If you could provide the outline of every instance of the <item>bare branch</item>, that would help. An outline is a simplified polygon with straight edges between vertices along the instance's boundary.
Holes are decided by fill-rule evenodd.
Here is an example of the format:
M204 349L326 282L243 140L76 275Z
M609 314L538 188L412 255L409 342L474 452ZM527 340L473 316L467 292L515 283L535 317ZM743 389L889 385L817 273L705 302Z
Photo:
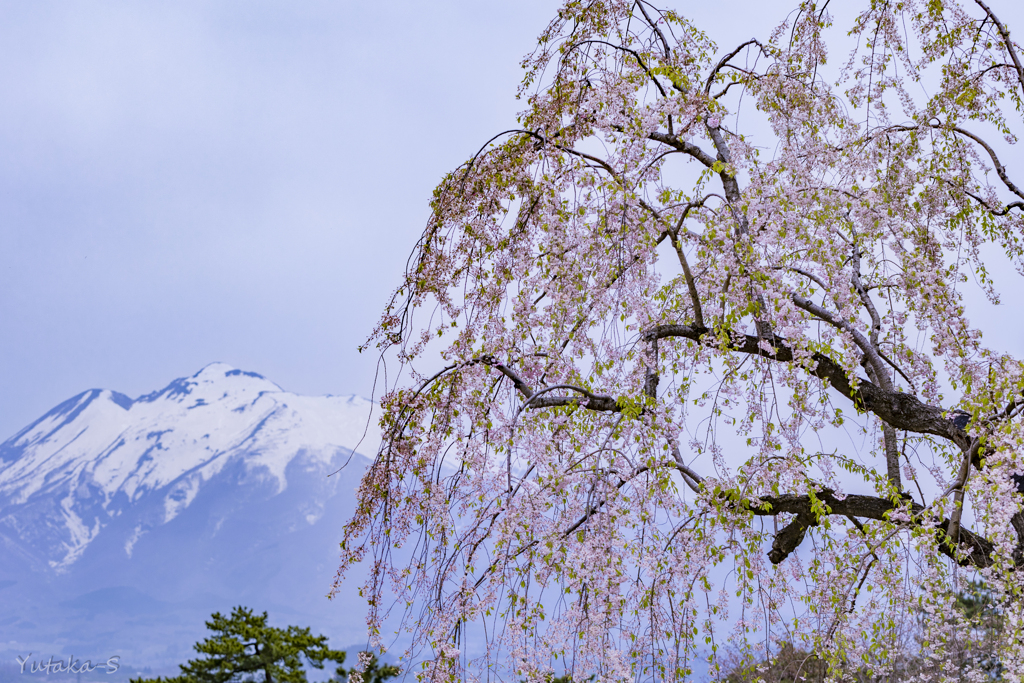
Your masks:
M884 390L892 392L894 387L889 379L882 361L876 349L866 337L858 330L854 326L835 316L821 306L799 295L793 295L792 300L795 305L836 328L845 331L851 335L871 365L873 371L876 376L872 378Z

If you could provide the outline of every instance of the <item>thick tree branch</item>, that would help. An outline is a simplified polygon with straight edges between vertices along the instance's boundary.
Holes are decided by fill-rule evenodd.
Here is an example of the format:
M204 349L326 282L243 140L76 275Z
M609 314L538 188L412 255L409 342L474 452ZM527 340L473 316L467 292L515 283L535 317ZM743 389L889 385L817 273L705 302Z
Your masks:
M861 410L872 413L894 428L945 438L966 451L971 445L971 438L947 416L943 409L923 403L913 395L884 389L866 379L858 378L855 387L846 372L836 361L819 352L813 352L808 359L815 364L810 373L829 384ZM703 326L676 325L660 325L644 333L645 341L652 342L657 339L679 337L710 346L719 346L725 338L725 348L731 351L759 356L779 362L795 362L794 348L779 336L764 340L752 335L735 335L723 330L721 335L709 335L713 331ZM581 387L571 387L578 395L568 396L564 395L542 396L530 401L530 407L537 408L582 405L588 410L614 412L621 412L621 408L613 396L595 394ZM477 361L493 367L510 379L517 390L525 399L530 400L536 391L517 373L492 356L482 356Z
M799 308L834 327L850 334L869 362L874 375L871 379L886 391L892 392L894 388L889 380L885 367L874 345L858 330L852 325L834 315L823 307L799 295L792 295L792 301Z
M995 216L1006 216L1012 209L1016 208L1024 212L1024 202L1020 201L1015 201L1005 205L1003 209L999 210L995 209L987 202L984 199L968 190L964 189L963 192L983 206L988 211Z
M658 368L659 364L658 340L654 339L649 343L648 356L645 371L645 376L644 395L654 400L657 396L657 388L660 380Z
M675 227L670 230L671 241L682 269L694 310L694 318L697 325L701 326L705 324L698 290L679 238L679 234L685 220L691 209L702 206L711 195L708 195L696 202L689 202L684 209Z
M1013 554L1015 564L1019 566L1024 566L1024 512L1018 511L1011 519L1011 524L1014 528L1017 534L1018 540L1016 547Z
M886 391L894 391L894 385L882 363L879 341L882 325L881 318L862 280L861 271L861 252L854 233L855 240L852 247L851 262L852 271L851 283L872 320L871 330L868 339L869 346L874 353L872 361L866 368L871 379ZM887 424L883 423L882 428L887 467L887 475L890 485L897 491L903 491L900 471L898 446L895 430Z
M665 60L671 60L671 55L669 45L664 34L656 21L652 20L644 6L646 4L644 0L638 0L635 4L640 10L651 29L658 37L663 47Z
M826 514L890 521L889 514L903 507L911 518L908 524L922 526L919 514L926 510L921 504L905 501L895 504L889 499L859 495L849 495L839 498L828 488L815 493L816 506L810 495L796 495L762 496L748 504L751 512L759 516L773 516L783 513L795 514L796 518L776 536L769 557L774 564L781 562L798 547L809 527L818 525L818 518L815 510L825 506ZM939 547L941 552L963 565L984 568L992 565L992 554L995 548L991 541L966 529L960 528L960 548L964 553L962 557L958 557L953 547L944 542L951 523L948 518L935 526L936 533L941 534Z
M869 340L871 348L877 352L882 325L880 316L866 288L863 283L860 270L861 261L860 260L861 254L859 245L855 242L852 248L851 261L852 270L851 283L872 320L872 325ZM880 363L876 370L879 374L878 383L883 382L882 378L886 374Z
M963 461L954 488L954 507L952 511L949 527L949 534L950 540L953 545L957 544L959 537L965 486L969 477L972 460L978 458L980 447L980 441L975 438L970 448L964 454Z
M857 378L855 386L843 368L831 358L819 352L809 353L809 359L813 364L809 372L830 385L837 391L854 402L859 410L870 412L897 429L943 437L963 449L970 448L971 438L948 417L943 409L923 403L913 395L896 391L887 391L865 379ZM731 351L759 356L779 362L795 362L797 358L792 347L782 337L774 336L767 340L771 348L765 348L758 336L734 334L727 330L719 330L714 335L709 328L678 324L657 326L644 334L647 339L678 337L712 346L722 346Z
M818 522L814 515L808 512L800 512L793 521L777 533L773 541L772 550L767 554L772 564L779 564L789 556L802 542L805 536L807 527L817 526Z
M719 127L707 125L707 129L717 150L717 160L723 165L718 173L722 183L728 202L735 207L739 207L742 197L738 182L733 174L725 167L732 164L731 154ZM741 234L749 233L749 224L744 214L737 214L735 217L738 223Z
M708 168L713 168L715 163L715 159L702 149L696 145L669 134L658 132L653 132L648 135L648 139L668 145L692 157Z

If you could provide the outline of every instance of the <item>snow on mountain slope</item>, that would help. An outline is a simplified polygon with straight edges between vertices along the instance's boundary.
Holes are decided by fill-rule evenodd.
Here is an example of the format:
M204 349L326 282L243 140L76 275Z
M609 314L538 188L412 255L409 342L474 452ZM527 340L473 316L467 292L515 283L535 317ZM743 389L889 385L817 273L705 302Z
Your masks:
M328 474L344 453L375 454L379 441L375 420L368 423L373 404L359 397L304 397L287 392L262 376L215 362L189 378L177 379L163 389L134 400L110 390L91 390L67 400L0 446L0 535L58 572L66 571L115 518L153 497L159 498L161 513L155 521L139 525L123 545L128 555L147 526L169 523L193 502L200 489L232 463L243 462L247 471L273 482L278 492L288 487L286 469L299 455Z

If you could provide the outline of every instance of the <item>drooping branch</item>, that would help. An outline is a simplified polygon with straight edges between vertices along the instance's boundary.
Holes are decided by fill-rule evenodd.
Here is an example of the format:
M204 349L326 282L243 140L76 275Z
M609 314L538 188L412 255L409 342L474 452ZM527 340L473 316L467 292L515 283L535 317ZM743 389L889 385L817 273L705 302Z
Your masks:
M874 414L894 428L921 434L929 434L945 438L965 451L971 447L971 437L948 416L943 409L922 402L914 396L902 392L886 390L866 379L858 378L855 385L842 366L831 358L819 352L814 352L809 356L814 365L808 372L826 382L841 394L852 401L858 409ZM717 335L707 327L677 324L656 326L644 334L644 339L649 342L664 338L677 337L712 346L723 346L728 350L762 357L779 362L790 363L797 360L793 347L777 335L767 340L751 335L735 335L726 330L719 330ZM575 386L571 389L579 395L560 395L542 396L529 402L531 408L543 408L579 405L593 411L621 412L621 407L613 396L595 394L584 388ZM491 356L482 356L478 361L493 367L510 379L517 390L526 400L532 399L535 390L518 373Z
M516 372L492 356L481 356L478 361L494 368L510 379L515 387L528 403L530 408L541 408L560 407L574 405L584 405L588 410L610 412L621 412L621 408L613 397L604 395L597 395L581 387L563 384L556 388L565 388L577 392L579 396L553 395L534 396L541 391L548 391L557 387L546 387L540 390L535 390Z
M840 364L819 351L809 355L813 365L808 371L816 377L825 381L845 397L853 401L857 408L874 414L894 428L918 433L935 435L949 440L963 450L970 447L970 437L948 417L943 409L923 403L916 396L896 391L887 391L866 379L858 378L855 385ZM793 347L777 335L765 341L754 335L736 335L727 330L716 330L682 324L656 326L645 333L645 339L678 337L714 346L722 346L731 351L759 356L779 362L791 363L797 360Z
M852 401L858 409L874 414L893 428L945 438L964 450L970 450L971 437L947 415L943 409L924 403L914 396L902 392L886 390L866 379L858 378L855 385L841 365L831 358L819 352L814 352L809 356L814 365L808 372L826 382L844 396ZM644 334L645 341L652 342L657 339L677 337L712 346L724 346L727 350L763 357L777 362L790 363L798 360L793 348L782 337L774 336L767 341L752 335L735 335L724 329L713 335L710 328L676 324L656 326ZM578 405L592 411L621 412L621 407L613 396L596 394L581 387L570 387L577 395L544 395L530 401L536 390L515 371L491 356L482 356L477 361L493 367L510 379L519 393L530 402L530 408L544 408Z
M993 163L997 174L1009 191L1024 200L1024 192L1012 182L1007 172L1005 167L1000 160L995 151L988 143L979 136L958 126L946 127L936 124L931 125L935 128L944 128L955 132L974 141L986 151Z
M1010 33L1008 28L999 20L991 9L981 0L975 0L976 4L982 8L995 25L1000 35L1014 66L1019 81L1022 89L1022 94L1024 94L1024 68L1017 54L1014 43L1010 38Z
M991 160L998 176L1008 190L1021 199L1024 199L1024 192L1011 179L1004 165L991 145L978 135L959 126L950 126L939 121L935 121L922 125L933 129L949 131L973 141L984 149ZM884 128L878 133L883 134L890 131L901 132L910 132L920 129L916 126L897 125ZM1013 202L1001 211L997 212L992 209L988 209L997 215L1005 215L1012 207L1017 206L1019 202ZM968 193L973 198L980 201L974 194ZM988 208L987 202L981 202Z
M705 95L709 95L716 76L724 67L728 65L728 62L745 48L751 45L757 45L761 53L767 56L767 51L764 45L759 41L755 39L750 39L736 47L733 51L725 55L711 71L705 83Z

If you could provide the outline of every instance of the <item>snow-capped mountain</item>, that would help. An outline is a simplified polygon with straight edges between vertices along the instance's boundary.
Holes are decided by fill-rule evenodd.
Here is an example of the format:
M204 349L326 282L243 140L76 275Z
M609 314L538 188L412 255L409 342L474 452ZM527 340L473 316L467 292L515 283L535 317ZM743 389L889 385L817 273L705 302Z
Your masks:
M300 454L328 468L340 450L351 451L357 446L373 455L379 441L368 425L370 402L357 397L306 397L288 393L262 376L215 362L188 379L178 379L160 391L134 399L110 390L90 390L66 401L0 446L0 527L43 556L50 567L66 571L113 518L121 515L148 496L159 495L163 514L139 524L124 543L127 555L149 526L167 523L191 504L201 487L234 460L242 459L246 467L275 480L279 492L288 485L284 470ZM35 517L37 512L48 515L47 525L27 528L16 520Z
M324 600L335 565L342 524L353 508L355 487L368 460L355 452L373 455L380 443L370 401L357 397L307 397L289 393L262 376L217 363L136 400L109 390L89 390L59 405L0 446L0 651L41 650L107 648L130 653L137 665L164 666L181 659L202 630L202 620L215 609L227 611L236 603L294 618L293 622L358 635L362 627L352 604L341 605Z

